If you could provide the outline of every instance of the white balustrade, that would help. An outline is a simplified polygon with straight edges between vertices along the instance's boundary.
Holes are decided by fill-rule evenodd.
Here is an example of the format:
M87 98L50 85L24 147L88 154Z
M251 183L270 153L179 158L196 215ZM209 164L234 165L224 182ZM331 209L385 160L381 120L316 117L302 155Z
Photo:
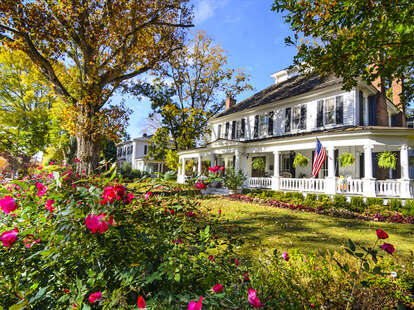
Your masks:
M401 193L401 185L399 181L397 180L377 180L376 179L375 184L376 195L380 196L393 197L399 197Z
M271 188L272 186L272 178L251 177L247 179L245 183L245 186L249 188Z
M336 192L342 194L363 194L363 180L359 179L353 179L347 178L345 179L337 179L337 181Z
M324 192L325 190L325 180L323 179L307 179L301 178L303 179L291 178L280 178L280 189L282 190L293 191L316 192Z

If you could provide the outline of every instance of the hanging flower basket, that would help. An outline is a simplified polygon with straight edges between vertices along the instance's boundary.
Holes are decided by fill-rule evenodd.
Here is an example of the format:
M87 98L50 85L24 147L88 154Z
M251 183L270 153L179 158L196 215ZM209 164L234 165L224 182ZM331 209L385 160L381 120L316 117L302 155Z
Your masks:
M355 160L355 158L353 154L349 153L342 153L338 158L339 163L341 167L346 167L350 165L354 164Z
M381 168L392 168L394 171L396 168L396 161L397 163L396 155L393 153L386 151L377 155L378 161L378 166Z
M252 163L252 168L256 170L263 171L265 168L265 160L264 162L263 158L255 158Z
M295 157L293 162L293 166L294 168L299 167L304 167L308 165L309 161L308 157L307 157L300 153L297 153Z

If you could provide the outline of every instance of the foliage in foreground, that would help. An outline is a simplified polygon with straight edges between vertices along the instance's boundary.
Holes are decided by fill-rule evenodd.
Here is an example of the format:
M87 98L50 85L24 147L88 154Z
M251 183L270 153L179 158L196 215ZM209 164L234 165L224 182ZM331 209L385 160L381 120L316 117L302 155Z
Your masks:
M383 300L386 307L411 303L414 279L412 263L403 265L390 258L383 259L377 254L375 260L364 256L363 269L359 268L360 264L359 252L350 246L351 257L335 254L334 257L304 256L294 251L280 255L276 250L271 257L265 257L258 263L250 264L233 252L239 245L230 235L219 236L220 215L209 215L201 212L196 199L184 196L178 191L168 197L154 196L151 192L135 197L122 186L114 182L115 173L111 171L94 178L73 174L70 169L51 166L40 170L37 175L6 185L0 189L0 206L2 210L0 224L1 241L0 254L0 308L54 309L134 309L138 307L152 309L198 309L227 309L249 309L253 307L267 309L302 309L317 308L332 309L348 301L354 309L373 300ZM381 249L374 247L371 251L392 252L389 247ZM391 276L391 271L396 271L397 277ZM375 305L369 309L383 309Z

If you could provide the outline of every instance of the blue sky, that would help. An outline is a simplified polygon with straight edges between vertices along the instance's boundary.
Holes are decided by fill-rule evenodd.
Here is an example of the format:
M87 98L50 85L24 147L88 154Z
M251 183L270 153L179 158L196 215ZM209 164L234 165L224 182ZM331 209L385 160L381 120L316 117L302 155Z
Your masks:
M271 11L272 0L192 0L195 7L195 26L192 31L204 30L215 42L220 44L227 52L229 66L233 68L244 68L251 77L251 85L258 91L272 84L271 74L292 64L296 48L285 45L284 38L291 33L287 24L283 23L282 15ZM139 102L135 99L125 97L127 106L134 111L129 121L128 132L132 138L141 135L145 125L145 121L151 110L148 101ZM255 92L245 92L237 98L238 101L243 100ZM115 97L114 102L121 98Z

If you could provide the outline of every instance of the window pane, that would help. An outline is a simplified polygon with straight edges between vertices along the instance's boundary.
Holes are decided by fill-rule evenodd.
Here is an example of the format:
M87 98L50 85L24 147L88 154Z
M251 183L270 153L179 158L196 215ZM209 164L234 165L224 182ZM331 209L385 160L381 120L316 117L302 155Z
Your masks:
M335 98L332 98L325 100L325 124L331 124L335 123Z

